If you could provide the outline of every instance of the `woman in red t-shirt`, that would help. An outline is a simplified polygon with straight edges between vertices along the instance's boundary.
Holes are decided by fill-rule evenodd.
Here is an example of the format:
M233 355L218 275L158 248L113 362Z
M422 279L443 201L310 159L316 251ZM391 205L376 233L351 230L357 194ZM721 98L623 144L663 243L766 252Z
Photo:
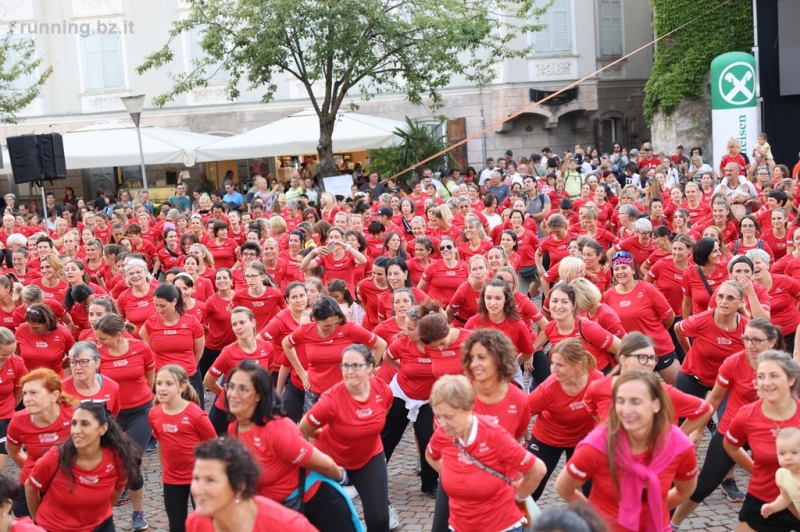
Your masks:
M390 316L373 329L374 333L386 342L387 346L391 344L397 336L404 330L406 314L415 305L414 295L411 288L403 287L395 290L391 293L392 305L392 311ZM383 370L388 369L387 364L382 364L378 369L379 376ZM394 374L394 372L389 373L387 382L389 382Z
M575 292L577 308L580 315L598 324L604 329L608 331L621 340L625 337L626 331L621 322L615 310L603 302L603 295L597 287L586 278L582 277L573 280L569 283Z
M772 350L759 354L756 375L759 399L753 403L743 406L731 421L723 443L724 449L737 464L751 474L744 502L739 513L739 522L736 528L737 532L795 530L800 528L800 520L788 509L772 514L765 518L762 513L762 507L776 499L781 492L774 478L779 467L775 441L777 434L782 427L800 427L800 402L797 398L797 391L800 381L800 369L788 353ZM750 454L743 448L745 444L749 446Z
M164 505L167 513L170 531L184 532L187 515L187 504L190 499L190 489L194 461L193 450L199 443L215 438L217 434L212 426L208 416L199 406L199 399L194 389L190 384L188 375L182 367L172 364L163 367L156 376L156 398L148 416L153 435L158 442L158 454L161 462Z
M595 358L586 350L581 342L573 337L559 342L552 347L550 353L553 374L536 388L527 398L531 416L538 416L532 430L532 436L527 449L543 461L547 468L547 472L533 495L535 501L543 494L547 481L565 452L568 460L572 455L576 445L596 426L596 422L584 408L583 397L592 381L604 378L603 374L596 370ZM589 492L590 486L586 486L585 491Z
M422 229L422 234L416 237L413 242L413 258L408 259L407 264L411 285L416 287L422 278L424 271L431 265L439 261L432 257L435 253L438 247L438 242L435 243L432 239L424 235L424 219L421 217L416 217L412 226L415 230Z
M230 305L234 294L232 274L230 270L223 268L215 272L215 285L217 292L206 301L207 320L205 324L207 328L205 345L202 357L198 365L200 373L205 376L223 348L236 340L230 325Z
M138 452L103 406L92 402L85 402L76 406L71 421L71 437L61 445L51 447L47 453L38 460L25 485L25 493L31 517L51 532L88 532L113 529L113 508L129 480L139 476L141 463ZM143 515L134 514L132 526L136 529L147 526ZM47 497L42 498L40 492L47 492Z
M343 469L361 497L364 510L364 520L368 530L385 530L389 528L388 481L386 461L380 436L386 421L386 416L391 406L389 399L392 395L390 388L383 380L370 376L375 366L375 360L369 350L364 345L354 344L343 351L340 365L344 380L323 394L315 405L305 415L298 426L307 438L315 438L314 446L329 456Z
M101 355L94 343L89 341L83 341L75 344L69 353L69 364L73 374L62 381L62 385L64 392L82 401L103 402L114 418L118 417L121 407L120 388L117 383L107 376L99 374Z
M247 264L244 270L244 275L247 286L236 290L231 301L231 307L243 306L248 308L255 314L258 331L262 330L272 318L282 309L287 306L283 295L274 281L267 273L262 263L254 261Z
M206 245L209 251L214 258L215 267L220 268L232 268L236 261L236 252L238 245L234 239L228 237L229 228L227 223L223 221L214 221L212 231L213 238L210 237Z
M198 393L202 406L204 391L201 376L197 368L205 346L204 328L194 316L186 314L182 297L178 289L171 284L162 284L157 287L153 294L153 303L157 313L149 318L139 331L141 339L150 346L155 356L157 370L167 364L178 364L186 370L195 389Z
M0 326L0 371L4 377L0 381L0 438L5 438L9 422L22 398L22 391L20 379L26 375L28 371L21 357L16 354L17 344L14 334L10 329ZM6 450L5 441L0 444L0 470L5 467L8 455Z
M23 285L15 281L8 275L0 275L0 326L5 327L14 332L15 328L13 314L17 307L23 289Z
M680 366L668 331L675 319L675 313L666 298L651 284L639 280L639 273L634 256L628 252L620 251L613 254L613 272L616 284L604 294L604 302L616 312L625 331L639 331L647 334L654 339L660 359L655 369L668 384L674 384Z
M186 519L186 531L191 532L215 532L219 529L238 529L256 532L318 532L303 515L268 498L256 495L259 476L257 461L240 440L229 438L220 438L201 443L194 450L195 463L192 475L191 494L196 503L196 508Z
M135 327L134 336L138 338L139 330L148 319L157 312L153 304L153 294L159 282L152 280L148 272L146 263L140 259L131 259L125 265L125 277L129 288L122 292L117 301L120 315Z
M202 259L190 254L185 257L183 266L184 272L190 276L194 282L195 292L193 297L198 301L204 303L215 293L214 287L212 282L204 277L200 276L198 272Z
M681 321L676 328L676 336L687 353L686 358L677 377L676 387L685 393L704 398L713 387L720 367L726 358L745 349L741 339L749 320L737 311L743 303L744 291L738 282L729 280L722 283L716 293L717 308L693 315ZM690 347L689 338L695 338Z
M529 453L503 428L474 411L474 392L467 378L462 375L448 375L437 381L431 392L431 405L436 415L438 426L426 449L425 458L435 470L441 473L442 487L448 493L450 510L448 524L454 530L479 530L489 532L517 530L526 522L516 500L525 500L541 483L546 468L541 461ZM474 463L480 463L485 467L476 467ZM489 472L486 468L494 470L498 475Z
M431 361L431 367L434 377L438 378L444 375L458 375L463 374L463 368L460 361L461 346L472 331L465 329L452 328L441 314L428 314L420 318L417 325L420 341L426 346L425 350L426 354Z
M188 273L180 272L172 279L172 284L180 291L186 314L194 316L201 324L206 324L206 305L194 298L196 291L194 281Z
M582 252L582 257L585 265L584 272L584 277L593 283L602 294L612 285L612 275L611 270L607 265L607 258L600 244L593 240L589 240L584 245Z
M486 284L488 271L488 261L481 255L475 255L470 258L468 263L469 273L469 277L457 289L446 308L446 312L449 320L456 327L464 327L468 320L472 317L476 315L481 294Z
M410 288L413 295L413 304L418 304L429 297L428 295L413 284L410 279L410 272L405 261L401 258L396 258L390 260L386 267L386 276L389 289L379 295L377 305L377 317L380 322L391 319L393 310L393 292L401 288Z
M271 379L267 371L252 360L244 360L232 371L225 386L227 407L234 418L229 427L228 433L243 442L261 466L261 474L257 489L258 494L283 504L296 497L301 471L305 468L305 514L309 516L312 524L322 532L354 531L355 527L352 521L355 511L347 497L336 484L345 484L348 480L344 469L340 468L332 458L306 441L296 424L281 414L281 403L273 388Z
M301 271L307 272L321 266L325 269L323 281L327 284L334 279L340 279L346 282L352 294L355 298L354 274L356 267L367 263L367 257L345 240L345 233L337 227L332 227L328 233L328 242L326 246L315 247L309 254L305 256L299 266Z
M691 497L676 507L671 523L678 526L709 496L721 485L729 499L741 499L745 496L739 489L733 476L735 461L723 450L723 442L732 420L742 407L755 402L758 398L756 372L758 358L761 353L770 349L785 350L780 331L766 319L756 318L747 323L744 334L744 351L727 358L720 367L714 386L707 400L716 410L726 397L727 406L719 417L719 425L710 440L702 468L698 477L698 485Z
M784 338L787 352L792 353L795 347L795 335L800 323L800 312L797 308L800 295L800 280L789 276L770 273L770 257L764 250L754 249L747 252L747 257L753 262L753 274L752 279L753 283L767 290L769 294L769 321L779 327L782 331L786 331Z
M55 315L48 305L41 304L34 304L29 307L25 314L25 322L18 327L15 334L17 338L19 352L27 366L31 370L42 367L47 367L63 377L63 363L67 352L71 349L75 342L74 338L64 325L59 324Z
M52 254L39 261L40 267L41 277L30 282L42 289L45 298L54 299L59 302L63 302L68 285L66 281L62 280L63 272L63 265L60 259L55 255Z
M49 449L57 443L65 441L69 436L73 409L78 402L74 397L63 393L60 377L48 368L37 368L21 378L19 382L22 388L24 409L14 413L8 425L6 448L9 456L20 469L20 496L14 504L14 514L18 516L30 516L23 488L37 461L44 456Z
M209 370L204 379L204 386L217 396L210 418L213 425L218 434L224 434L228 423L227 414L222 387L216 381L221 377L226 379L231 370L243 360L248 359L254 360L271 374L274 361L273 345L263 340L256 338L255 321L252 311L244 307L237 307L231 310L231 327L236 337L235 341L224 348Z
M601 515L614 532L624 532L669 529L669 509L686 499L695 488L697 471L695 451L691 440L673 424L674 412L667 393L651 371L631 371L619 377L614 384L609 422L598 427L576 448L556 482L556 490L566 501L587 500L581 490L590 480L593 484L588 500Z
M431 298L445 304L450 301L458 288L468 278L468 268L467 263L459 259L455 241L448 236L441 239L439 249L442 259L427 268L417 286L420 290L426 291Z
M693 252L694 265L686 269L683 274L682 283L683 294L682 313L683 317L701 313L709 308L709 302L716 286L728 278L728 273L725 265L721 260L720 243L715 239L703 237L695 244Z
M176 267L180 267L182 263L184 255L179 245L178 234L174 228L166 228L163 233L163 245L158 249L157 256L157 260L154 266L153 273L155 276L160 265L160 271L162 275L171 268Z

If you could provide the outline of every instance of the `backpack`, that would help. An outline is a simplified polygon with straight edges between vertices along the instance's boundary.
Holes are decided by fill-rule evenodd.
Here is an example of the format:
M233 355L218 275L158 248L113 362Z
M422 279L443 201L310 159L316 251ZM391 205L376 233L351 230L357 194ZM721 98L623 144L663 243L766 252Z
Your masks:
M740 248L741 239L737 239L735 243L734 242L734 247L732 252L733 256L738 254L739 246ZM764 250L763 246L764 242L762 239L758 239L757 248Z

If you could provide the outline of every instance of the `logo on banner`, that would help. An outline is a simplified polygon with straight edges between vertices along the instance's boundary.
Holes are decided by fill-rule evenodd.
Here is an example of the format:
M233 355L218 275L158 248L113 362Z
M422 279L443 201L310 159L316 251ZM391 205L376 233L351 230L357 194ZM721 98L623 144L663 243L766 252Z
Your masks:
M745 62L736 62L725 68L719 78L719 92L721 97L728 103L732 105L744 105L749 103L755 96L756 84L755 73L752 65Z

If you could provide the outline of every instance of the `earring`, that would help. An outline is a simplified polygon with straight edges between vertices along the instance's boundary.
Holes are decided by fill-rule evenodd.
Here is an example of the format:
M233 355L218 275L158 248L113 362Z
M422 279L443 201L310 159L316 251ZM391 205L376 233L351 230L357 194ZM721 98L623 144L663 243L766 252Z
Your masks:
M236 504L239 504L240 503L240 499L238 498L236 498L235 501Z

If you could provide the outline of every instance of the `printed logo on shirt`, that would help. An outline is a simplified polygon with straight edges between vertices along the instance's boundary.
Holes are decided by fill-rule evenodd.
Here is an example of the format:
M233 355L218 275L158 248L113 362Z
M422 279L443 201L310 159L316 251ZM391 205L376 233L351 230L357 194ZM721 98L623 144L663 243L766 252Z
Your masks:
M308 416L308 418L309 422L315 425L319 426L320 424L320 423L315 417L313 414L309 413Z
M721 376L723 375L718 375L718 378L721 383L725 385L727 385L729 384L729 380L728 380Z
M486 453L490 451L489 447L488 446L485 442L480 442L478 452L481 453Z
M569 466L570 472L571 472L575 475L581 478L585 478L587 477L587 473L580 470L572 463L570 463Z
M59 437L57 433L44 433L38 435L40 443L52 444L57 442Z
M165 423L163 424L162 425L162 431L166 433L176 433L178 432L178 428L176 425L172 424Z
M164 330L164 335L176 335L178 331L172 330L166 329L168 330Z
M619 306L622 308L627 307L631 305L631 302L627 300L624 300L620 302Z
M188 425L192 424L191 423L191 421L189 417L188 416L184 416L181 421L181 424Z
M76 480L80 483L90 485L97 484L99 481L99 477L97 476L78 475Z
M253 441L253 445L260 448L262 444L260 437L254 437Z
M442 350L441 353L443 357L448 357L457 355L455 354L457 353L453 350Z
M251 304L253 304L253 307L260 307L264 306L264 302L262 301L255 301Z
M511 414L517 414L517 406L514 404L510 404L509 407L508 413Z
M730 431L727 431L726 436L729 440L735 444L739 444L739 440L735 438L731 435Z
M458 273L455 271L451 270L447 270L446 273L447 276L454 276Z
M35 347L37 348L44 349L48 348L48 345L50 345L46 342L36 341L35 343Z
M307 451L304 447L303 449L301 449L296 459L292 462L293 464L297 464L301 462L307 453Z
M370 416L374 413L373 412L372 408L367 407L369 408L358 409L356 410L356 414L359 419L362 419Z
M585 408L585 402L583 401L578 401L570 404L570 409L573 411L577 411L586 409Z
M423 364L431 364L431 359L429 358L418 358L417 362Z
M720 345L730 345L732 344L732 340L728 338L724 337L718 337L716 342Z
M29 479L33 485L34 484L37 488L41 488L43 487L42 484L37 481L33 476L29 476Z
M137 307L141 308L149 306L149 301L138 301L137 303Z
M120 367L128 365L128 361L127 359L123 359L121 360L114 360L112 364L114 368L115 367Z

